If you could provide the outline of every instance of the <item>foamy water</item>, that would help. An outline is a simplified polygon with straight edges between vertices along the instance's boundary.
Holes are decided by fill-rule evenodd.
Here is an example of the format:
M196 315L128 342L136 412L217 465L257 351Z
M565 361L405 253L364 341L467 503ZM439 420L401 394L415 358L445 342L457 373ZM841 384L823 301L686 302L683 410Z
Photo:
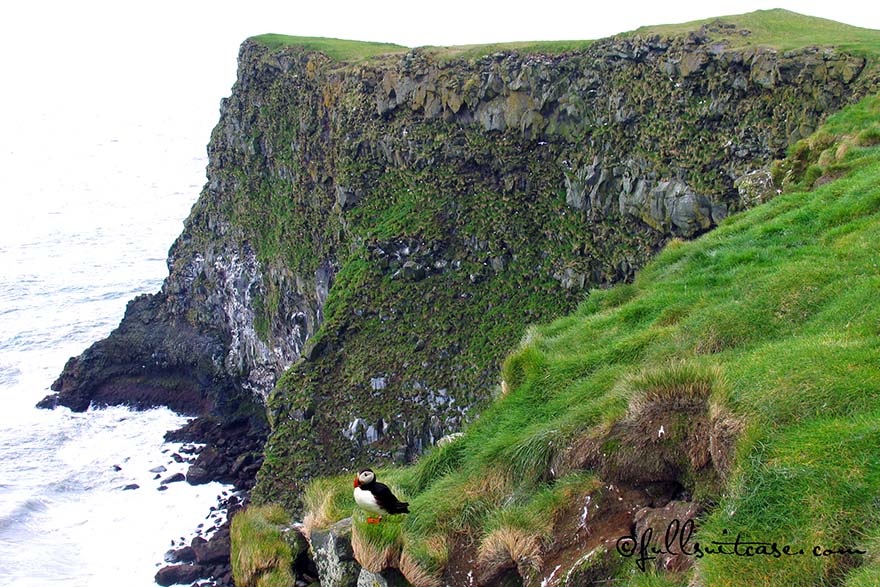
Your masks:
M163 443L164 433L183 424L185 419L165 409L136 412L116 407L75 414L65 408L49 411L34 408L69 358L109 333L120 321L126 302L137 294L157 292L166 273L165 255L204 182L205 148L214 110L193 116L190 128L140 112L119 111L111 115L81 113L71 118L69 113L42 114L5 130L0 153L0 195L3 199L0 220L0 530L0 586L149 586L172 540L189 539L199 524L212 525L207 518L219 495L228 488L215 483L194 487L180 481L158 491L161 480L186 468L171 457L182 447ZM160 466L167 469L158 475L150 470Z

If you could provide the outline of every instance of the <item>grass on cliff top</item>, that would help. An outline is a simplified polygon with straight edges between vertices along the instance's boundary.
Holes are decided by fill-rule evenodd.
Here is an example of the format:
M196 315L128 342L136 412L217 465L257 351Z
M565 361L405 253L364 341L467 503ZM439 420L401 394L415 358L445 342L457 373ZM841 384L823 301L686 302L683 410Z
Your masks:
M645 36L656 34L663 36L680 36L699 29L703 25L722 23L734 24L738 29L720 34L712 33L712 39L727 39L732 49L754 46L769 46L783 51L810 46L834 46L848 52L863 55L880 55L880 31L853 26L826 19L801 14L782 9L769 9L684 23L641 27L622 36ZM750 35L741 35L740 29L749 29Z
M561 40L559 41L542 41L508 42L485 44L436 47L424 47L427 51L432 52L441 58L446 60L459 59L468 61L478 59L499 52L510 52L514 51L526 54L559 54L585 50L596 42L592 40Z
M726 422L739 433L730 449L711 459L717 469L729 458L725 473L713 480L705 469L688 471L678 481L709 509L698 521L696 538L702 544L741 535L743 540L775 542L805 554L781 557L707 556L694 561L701 584L736 587L839 585L855 587L875 584L880 571L880 310L880 98L875 96L832 117L817 135L792 148L791 157L805 160L789 167L788 186L804 186L727 220L716 230L692 242L674 241L629 284L592 292L574 314L530 330L503 368L504 394L453 443L430 450L413 467L379 472L410 504L411 514L381 530L354 520L361 547L372 553L399 554L399 566L407 577L439 577L465 536L487 557L501 549L536 568L552 536L556 513L626 468L614 469L615 460L637 468L665 450L675 458L677 442L699 434L677 410L703 402L712 426ZM593 470L579 450L650 413L672 418L666 438L634 453L618 440L601 445L602 460ZM324 504L327 521L352 514L351 475L314 481L311 502ZM668 584L661 578L620 571L616 585ZM813 548L865 550L868 554L813 556Z
M624 37L639 35L683 36L690 32L699 30L701 26L720 22L737 25L737 30L712 33L712 39L728 41L731 50L752 46L769 46L783 51L811 46L835 46L842 50L861 55L880 56L880 31L857 27L826 19L801 14L782 9L771 9L736 15L718 17L684 23L646 26L620 35ZM295 45L322 52L339 61L360 61L382 55L408 52L409 48L400 45L314 37L303 37L274 34L265 34L251 38L274 50ZM554 54L586 50L595 40L566 40L560 41L531 41L437 47L430 46L422 48L444 60L458 59L473 60L498 52L516 51L521 53ZM749 36L740 34L741 29L750 30Z
M350 62L356 62L382 55L408 52L409 48L404 46L388 43L369 42L317 37L292 36L272 33L251 37L251 40L261 43L272 50L276 50L288 47L301 47L311 50L322 52L339 61Z

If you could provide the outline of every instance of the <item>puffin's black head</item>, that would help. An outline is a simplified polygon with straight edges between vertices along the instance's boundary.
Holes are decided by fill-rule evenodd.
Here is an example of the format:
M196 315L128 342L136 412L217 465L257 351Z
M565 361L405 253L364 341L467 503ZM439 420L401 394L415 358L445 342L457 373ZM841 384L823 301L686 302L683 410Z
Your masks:
M370 469L361 469L356 477L354 484L355 487L359 487L367 486L371 484L375 481L375 473Z

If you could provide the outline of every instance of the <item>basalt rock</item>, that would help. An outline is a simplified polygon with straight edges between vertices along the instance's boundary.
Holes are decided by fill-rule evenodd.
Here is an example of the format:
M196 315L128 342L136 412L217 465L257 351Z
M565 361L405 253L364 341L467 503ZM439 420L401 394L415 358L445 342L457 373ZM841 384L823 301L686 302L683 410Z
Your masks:
M493 396L500 360L524 334L527 323L548 320L573 310L589 289L628 280L671 238L690 238L710 229L727 216L773 194L744 195L742 178L769 165L832 112L876 89L880 75L864 57L833 49L805 48L782 53L769 48L732 49L709 28L681 36L609 38L563 54L502 51L470 60L442 56L429 48L346 65L302 46L272 49L251 38L240 47L238 77L209 141L208 181L169 254L169 275L158 294L133 299L116 331L69 362L42 406L65 405L81 411L93 403L161 404L221 422L268 419L272 427L264 459L250 444L231 450L216 444L201 454L190 473L245 482L260 468L255 500L278 500L295 509L303 482L318 474L353 467L411 461L440 438L458 430Z
M164 587L179 584L187 585L207 575L207 568L199 565L179 564L164 567L158 571L155 577L156 583Z
M207 444L200 451L186 472L186 481L193 485L216 481L232 484L238 489L250 489L255 483L256 473L262 462L262 448L268 431L262 421L245 418L224 421L216 418L202 417L191 421L181 429L167 433L164 440L172 442L199 442Z
M410 583L406 579L397 569L391 569L378 573L373 573L365 569L361 569L357 579L356 587L409 587Z
M273 428L254 498L297 506L294 487L325 471L357 467L359 463L406 463L442 437L459 429L493 394L500 359L522 337L526 323L547 320L573 309L587 289L628 280L670 237L690 238L711 229L730 214L750 206L735 181L781 157L788 145L810 133L827 114L865 94L878 79L862 57L811 47L783 53L763 48L733 50L707 29L691 36L605 39L584 50L555 55L503 51L468 61L442 58L429 49L343 66L316 52L294 47L273 51L253 41L242 45L238 83L224 110L226 136L245 135L249 154L233 154L260 172L260 184L290 196L302 212L286 221L300 226L314 259L330 259L334 272L321 334L307 345L306 360L292 364L267 404Z
M324 530L314 530L310 537L310 545L312 556L316 566L322 587L357 587L361 568L355 559L351 543L351 527L352 523L351 518L347 518Z

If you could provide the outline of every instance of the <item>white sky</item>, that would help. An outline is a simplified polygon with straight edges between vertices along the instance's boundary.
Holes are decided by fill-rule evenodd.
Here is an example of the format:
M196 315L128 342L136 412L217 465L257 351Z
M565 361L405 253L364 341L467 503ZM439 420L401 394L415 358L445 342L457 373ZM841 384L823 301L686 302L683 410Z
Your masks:
M695 2L672 0L631 1L543 0L525 2L493 0L445 0L426 3L398 0L375 2L343 0L278 1L274 0L155 0L148 2L89 0L3 2L0 14L0 151L8 125L23 125L36 108L72 125L76 116L87 117L121 108L149 110L153 115L177 116L191 108L206 113L206 133L216 119L219 99L227 95L234 80L238 46L246 37L267 32L393 42L408 46L470 44L509 41L599 38L645 25L679 22L777 7L880 30L880 11L864 0L722 0Z

